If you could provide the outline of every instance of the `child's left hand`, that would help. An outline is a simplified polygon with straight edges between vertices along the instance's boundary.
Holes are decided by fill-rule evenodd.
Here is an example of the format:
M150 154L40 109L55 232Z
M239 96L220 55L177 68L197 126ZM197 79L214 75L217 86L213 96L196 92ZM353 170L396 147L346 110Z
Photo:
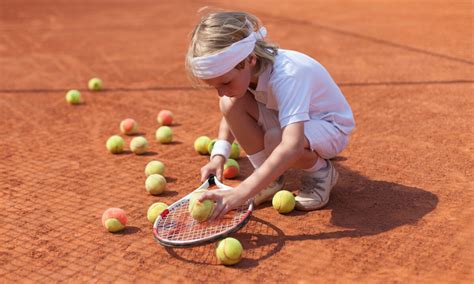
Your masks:
M217 189L215 190L211 190L203 194L199 199L199 201L212 200L216 202L216 206L214 211L212 215L209 220L213 220L221 218L228 212L233 209L237 208L246 202L248 199L243 190L239 189L239 187L228 190Z

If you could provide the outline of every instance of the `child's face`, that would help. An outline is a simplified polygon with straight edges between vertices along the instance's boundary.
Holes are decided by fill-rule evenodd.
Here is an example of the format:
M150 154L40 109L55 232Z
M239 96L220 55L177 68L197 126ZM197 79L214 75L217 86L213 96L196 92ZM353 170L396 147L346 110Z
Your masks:
M204 80L203 81L210 86L214 87L217 90L219 97L225 96L238 99L244 96L251 81L252 77L252 71L256 63L256 58L251 56L245 60L245 64L244 68L240 69L235 68L221 76L215 78Z

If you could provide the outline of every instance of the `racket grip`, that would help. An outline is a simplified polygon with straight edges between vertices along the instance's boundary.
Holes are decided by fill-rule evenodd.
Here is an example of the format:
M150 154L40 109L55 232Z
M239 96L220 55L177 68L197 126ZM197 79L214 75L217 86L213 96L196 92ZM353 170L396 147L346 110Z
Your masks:
M211 186L216 184L215 181L216 176L214 174L210 174L208 178L208 182L210 186Z

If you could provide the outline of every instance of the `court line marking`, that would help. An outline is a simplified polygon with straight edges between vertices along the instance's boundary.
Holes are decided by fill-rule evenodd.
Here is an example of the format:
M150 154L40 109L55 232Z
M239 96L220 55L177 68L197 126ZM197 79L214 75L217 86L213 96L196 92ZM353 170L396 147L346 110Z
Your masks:
M336 84L341 87L358 87L381 86L392 86L415 85L432 85L455 84L473 84L474 80L444 80L440 81L392 81L370 82L343 82ZM214 89L209 87L198 88L194 88L190 86L165 86L161 87L155 86L157 87L131 88L110 88L104 89L98 92L136 92L159 91L189 91L212 90ZM55 93L62 92L66 93L69 89L33 89L0 89L0 93ZM87 89L77 89L82 92L91 92Z

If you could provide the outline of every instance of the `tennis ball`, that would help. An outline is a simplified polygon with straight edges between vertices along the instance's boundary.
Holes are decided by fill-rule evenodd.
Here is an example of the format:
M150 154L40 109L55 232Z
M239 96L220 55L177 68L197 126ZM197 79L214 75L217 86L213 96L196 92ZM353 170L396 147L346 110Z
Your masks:
M131 118L127 118L127 119L122 120L120 124L120 129L123 134L127 135L131 135L136 133L138 129L138 124L135 120Z
M291 192L287 190L280 190L273 196L272 203L273 207L280 213L288 213L294 210L295 204L295 198L292 192Z
M226 265L232 265L237 263L241 260L243 248L241 244L238 240L234 238L229 237L220 241L217 246L216 251L216 255L220 263Z
M109 208L103 213L102 218L102 223L106 229L110 232L117 232L122 230L125 228L127 221L126 214L124 210L119 208Z
M209 153L208 149L208 145L211 141L211 139L209 137L205 136L201 136L197 138L194 143L194 148L196 152L202 155L210 154Z
M159 215L166 209L167 209L168 205L166 203L160 202L156 202L150 206L147 212L147 218L150 223L154 224L154 223L158 216Z
M164 110L160 111L157 117L157 120L159 124L167 126L172 125L172 124L174 117L173 113L171 111L167 110Z
M66 101L71 104L80 104L81 102L81 93L77 90L71 90L67 92L66 97Z
M123 138L118 135L114 135L110 137L109 137L106 143L106 147L108 150L110 152L114 154L122 153L125 142Z
M240 148L239 144L234 142L235 143L232 143L231 151L230 156L231 159L235 159L234 160L239 158L240 156Z
M207 191L208 190L201 190L203 191L196 192L191 196L188 207L188 211L191 215L196 221L201 222L208 220L212 214L215 208L215 204L214 201L210 200L205 200L201 202L199 201L198 200L201 195Z
M167 126L162 126L157 129L155 134L156 138L160 143L165 144L171 143L173 139L173 133L171 128Z
M147 151L148 147L148 143L146 139L142 136L138 136L138 137L133 138L130 143L130 147L131 151L138 155L144 154Z
M213 139L213 141L212 139L208 145L208 153L211 154L215 143L217 142L217 139Z
M93 78L88 81L88 86L89 90L94 91L98 91L102 89L102 80L101 80L98 78Z
M165 178L162 175L158 174L153 174L149 176L148 176L145 183L145 187L147 191L148 192L153 195L158 195L162 193L166 190L167 183Z
M146 166L145 170L145 174L147 177L153 174L158 174L163 175L165 170L165 165L160 161L154 160L156 161L150 161Z
M194 202L204 193L208 191L207 189L201 189L192 193L189 200L188 208L188 212L191 213L193 205Z
M229 158L225 164L224 166L224 170L223 174L224 178L229 179L230 179L234 178L238 176L240 172L240 168L238 162L233 159L231 159Z

